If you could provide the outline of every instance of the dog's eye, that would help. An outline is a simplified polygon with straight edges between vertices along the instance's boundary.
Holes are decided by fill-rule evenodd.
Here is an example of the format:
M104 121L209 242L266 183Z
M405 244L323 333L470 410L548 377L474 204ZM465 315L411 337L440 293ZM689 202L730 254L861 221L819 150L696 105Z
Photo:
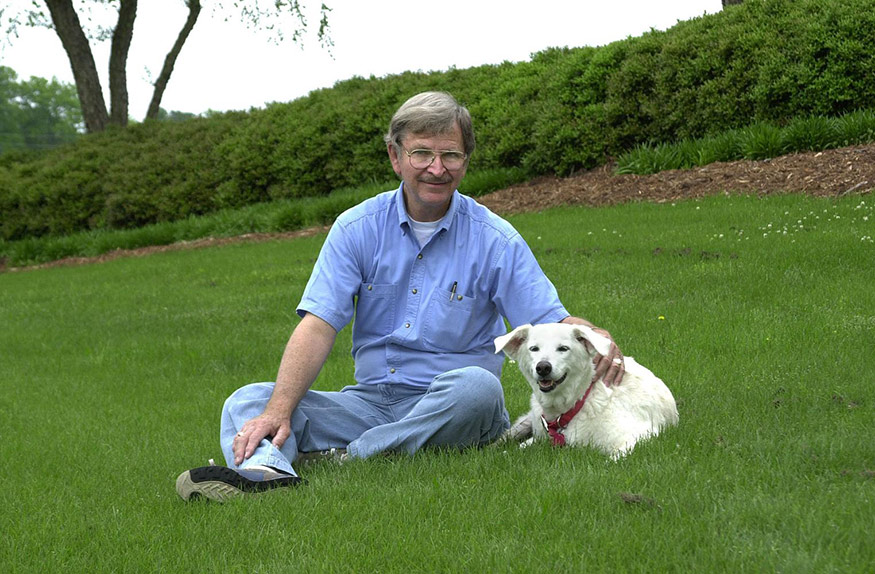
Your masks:
M563 346L558 347L557 351L565 353L563 352L566 352L570 350L570 348L568 347L563 345Z
M531 352L535 352L539 351L539 347L537 346L533 346L529 348L530 353Z

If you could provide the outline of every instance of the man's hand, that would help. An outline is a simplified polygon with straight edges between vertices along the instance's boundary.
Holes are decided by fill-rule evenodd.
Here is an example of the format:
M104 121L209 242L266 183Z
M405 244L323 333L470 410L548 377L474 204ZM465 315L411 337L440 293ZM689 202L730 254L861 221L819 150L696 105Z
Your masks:
M622 354L608 331L598 328L594 328L593 330L611 340L610 352L605 356L600 355L596 365L595 375L593 380L598 380L603 377L604 384L609 387L615 385L619 385L624 377L625 369Z
M563 323L581 325L585 325L591 328L597 333L609 339L611 342L609 353L605 356L599 355L598 361L595 361L595 374L593 381L603 378L604 384L609 387L615 385L619 385L623 378L625 371L623 356L620 350L614 342L613 338L607 330L596 327L587 320L574 316L570 316L560 321Z
M266 412L246 422L234 438L232 446L234 454L235 465L239 466L244 460L251 457L262 440L266 438L271 438L272 444L279 449L290 436L291 431L290 416L277 416Z

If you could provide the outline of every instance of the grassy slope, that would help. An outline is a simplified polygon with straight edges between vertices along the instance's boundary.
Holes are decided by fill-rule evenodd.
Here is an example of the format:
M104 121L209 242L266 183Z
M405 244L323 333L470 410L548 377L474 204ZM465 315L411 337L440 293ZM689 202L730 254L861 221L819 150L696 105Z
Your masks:
M875 560L868 533L872 512L874 370L873 199L852 196L835 202L797 196L712 198L675 205L634 204L604 209L566 209L513 217L570 310L611 329L623 348L666 380L680 402L681 423L616 465L587 450L491 449L463 454L432 452L335 466L323 463L304 470L310 486L221 505L183 504L172 490L177 472L221 456L216 442L222 400L240 384L273 378L303 288L322 238L179 252L96 265L0 275L0 416L0 506L0 570L7 572L169 572L406 571L533 571L537 570L865 572ZM337 389L352 377L347 328L316 386ZM528 389L514 368L507 368L503 379L512 416L525 410ZM622 495L640 495L641 502L625 502Z

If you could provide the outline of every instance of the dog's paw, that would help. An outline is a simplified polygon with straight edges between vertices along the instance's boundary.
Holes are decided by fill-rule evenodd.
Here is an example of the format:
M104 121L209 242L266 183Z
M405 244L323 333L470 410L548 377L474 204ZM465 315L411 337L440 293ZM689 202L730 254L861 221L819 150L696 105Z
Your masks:
M514 424L505 434L505 436L518 442L525 440L533 436L532 423L530 416L524 416L517 420Z

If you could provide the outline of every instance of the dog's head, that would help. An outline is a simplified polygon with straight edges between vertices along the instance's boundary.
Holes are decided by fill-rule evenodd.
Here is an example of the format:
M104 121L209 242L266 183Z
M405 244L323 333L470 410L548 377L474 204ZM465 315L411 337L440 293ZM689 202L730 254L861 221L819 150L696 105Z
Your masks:
M549 393L565 382L568 377L581 378L588 384L594 373L593 358L598 354L606 355L610 349L610 340L586 326L557 323L535 325L523 325L504 335L495 339L495 353L502 352L518 363L520 369L534 390Z

